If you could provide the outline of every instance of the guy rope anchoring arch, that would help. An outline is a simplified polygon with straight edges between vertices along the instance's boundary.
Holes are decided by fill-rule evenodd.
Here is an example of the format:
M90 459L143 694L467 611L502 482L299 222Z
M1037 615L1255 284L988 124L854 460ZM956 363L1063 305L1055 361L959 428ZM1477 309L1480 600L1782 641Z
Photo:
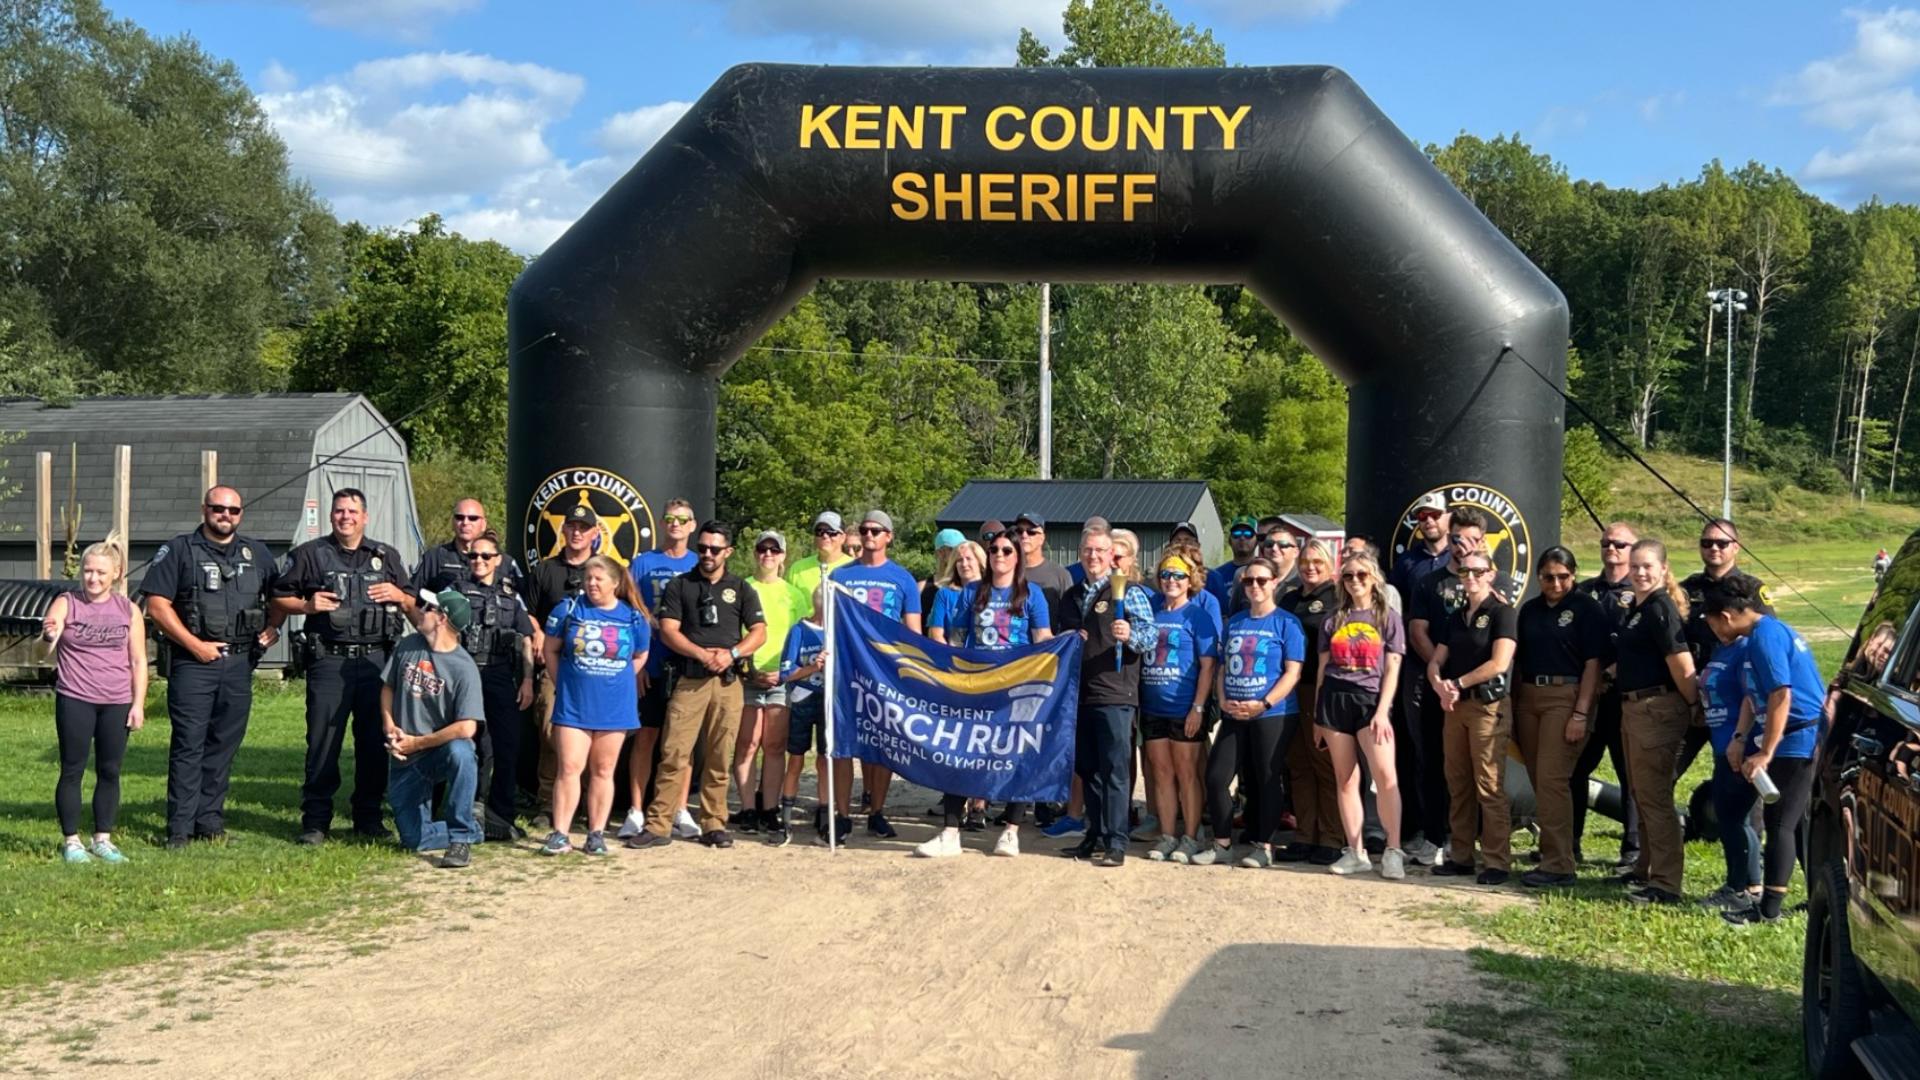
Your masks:
M651 546L655 507L672 494L713 505L717 382L724 371L822 277L1245 283L1351 388L1346 516L1350 528L1404 541L1409 506L1430 489L1484 507L1495 519L1496 561L1524 577L1530 553L1557 541L1564 413L1553 388L1504 352L1511 346L1564 385L1568 314L1562 293L1463 197L1342 71L1324 67L1209 69L904 69L745 65L729 70L659 143L523 274L510 294L509 499L524 512L520 547L537 558L557 550L556 514L585 499L617 524L610 541L622 559Z

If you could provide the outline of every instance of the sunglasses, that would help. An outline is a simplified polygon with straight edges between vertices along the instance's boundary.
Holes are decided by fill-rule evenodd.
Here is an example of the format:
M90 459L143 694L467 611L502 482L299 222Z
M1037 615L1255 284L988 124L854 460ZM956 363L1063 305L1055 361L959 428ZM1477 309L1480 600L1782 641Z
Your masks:
M1735 540L1703 538L1699 542L1699 547L1704 550L1709 548L1718 549L1724 549L1735 545L1739 542Z
M700 544L695 546L695 550L702 554L718 556L729 550L729 545L716 545Z
M887 534L890 530L877 526L862 525L859 530L859 534L863 536L878 536Z
M465 555L466 561L490 561L500 558L499 552L470 552Z
M1251 539L1255 535L1252 530L1242 529L1235 529L1230 531L1230 537L1234 539Z
M1158 580L1187 580L1189 575L1183 571L1163 570L1158 573Z
M1342 573L1339 578L1343 581L1353 581L1364 582L1370 580L1370 573L1363 571L1358 572Z
M1007 535L1018 538L1022 538L1041 534L1042 530L1026 527L1015 527L1007 530Z
M1017 554L1017 548L1010 546L995 546L989 549L990 555L997 557L1010 557Z
M1630 549L1633 545L1633 541L1602 540L1602 548L1617 550L1625 550Z
M663 521L668 524L679 525L691 524L694 519L691 515L669 514L664 516Z
M814 529L813 534L816 537L834 537L843 535L842 531L823 526Z
M1539 576L1542 581L1569 581L1573 580L1573 573L1541 573Z
M474 514L473 515L456 513L452 515L454 521L459 522L476 522L485 520L484 515Z
M1417 512L1414 516L1416 521L1424 522L1438 519L1444 515L1441 512L1432 510L1424 510Z
M1487 567L1461 567L1458 572L1462 578L1472 578L1489 575L1493 572L1491 568Z
M1449 543L1454 546L1459 547L1473 547L1478 540L1466 534L1452 534L1449 538Z
M755 550L756 555L763 555L784 554L783 549L771 544L757 546Z
M1270 576L1249 576L1241 578L1243 586L1250 588L1253 587L1267 587L1271 585L1275 579Z
M243 512L243 508L237 505L205 504L205 510L211 514L231 516L240 516Z
M1263 540L1260 545L1261 549L1282 550L1292 549L1297 546L1291 541L1279 540Z

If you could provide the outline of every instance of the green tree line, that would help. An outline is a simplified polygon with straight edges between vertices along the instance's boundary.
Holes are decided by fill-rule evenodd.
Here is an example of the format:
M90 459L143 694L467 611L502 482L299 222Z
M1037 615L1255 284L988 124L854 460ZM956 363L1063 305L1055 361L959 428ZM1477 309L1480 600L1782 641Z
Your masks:
M234 67L187 38L155 38L91 0L0 0L0 373L0 393L60 399L84 394L355 390L401 424L421 470L494 495L505 459L506 293L527 260L497 243L460 237L432 214L399 229L343 223L288 168L285 148ZM1760 468L1817 489L1901 494L1920 484L1908 419L1920 342L1920 209L1872 202L1848 212L1808 194L1776 167L1709 163L1695 179L1637 192L1578 179L1515 136L1462 135L1426 150L1437 166L1566 291L1572 310L1572 392L1608 425L1644 446L1718 450L1729 329L1707 309L1709 287L1745 289L1750 310L1732 329L1738 452ZM915 536L969 477L1033 475L1037 445L1039 286L1027 284L829 281L803 300L726 374L719 402L719 514L755 524L799 525L817 505L887 505ZM1242 288L1120 284L1052 288L1056 476L1208 479L1225 511L1341 511L1346 437L1345 388ZM1031 66L1219 66L1229 54L1210 30L1178 22L1155 0L1070 0L1057 53L1023 31L1016 62ZM1569 432L1569 473L1600 502L1611 463L1589 429Z

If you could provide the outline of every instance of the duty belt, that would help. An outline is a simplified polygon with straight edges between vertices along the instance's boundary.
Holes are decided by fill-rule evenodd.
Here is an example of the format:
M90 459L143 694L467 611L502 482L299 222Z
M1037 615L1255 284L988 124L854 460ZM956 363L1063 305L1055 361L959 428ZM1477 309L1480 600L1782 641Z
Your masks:
M320 641L321 652L326 655L340 657L364 657L376 652L382 651L385 647L384 643L355 643L326 641Z
M1581 676L1551 675L1535 675L1523 681L1525 685L1541 686L1564 685L1574 685L1580 682Z
M1676 689L1663 685L1657 685L1636 690L1621 692L1622 701L1637 701L1672 693L1679 693Z

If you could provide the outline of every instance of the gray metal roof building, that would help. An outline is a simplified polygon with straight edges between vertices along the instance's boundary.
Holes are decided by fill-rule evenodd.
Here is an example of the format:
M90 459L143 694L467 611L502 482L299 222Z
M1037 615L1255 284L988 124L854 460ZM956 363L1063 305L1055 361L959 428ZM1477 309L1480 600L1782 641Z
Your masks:
M1170 539L1173 528L1183 522L1193 522L1208 560L1222 558L1226 544L1225 531L1207 483L1197 480L973 480L963 487L937 516L938 526L956 528L973 538L982 522L995 518L1009 524L1022 512L1038 513L1046 519L1048 558L1063 565L1078 561L1079 526L1089 517L1104 516L1114 527L1131 529L1139 535L1145 552L1150 556Z
M22 490L0 503L0 580L30 578L35 570L34 461L37 450L53 454L54 574L60 576L65 537L58 518L73 475L82 512L79 546L102 538L110 527L114 446L132 446L129 555L133 587L161 543L200 524L200 451L217 450L219 482L239 490L248 507L241 530L269 544L277 557L296 544L329 532L328 509L332 490L353 486L367 493L371 535L395 546L412 565L422 550L405 442L362 395L350 393L278 394L90 398L55 407L36 400L0 399L0 432L19 437L0 448L4 474Z

